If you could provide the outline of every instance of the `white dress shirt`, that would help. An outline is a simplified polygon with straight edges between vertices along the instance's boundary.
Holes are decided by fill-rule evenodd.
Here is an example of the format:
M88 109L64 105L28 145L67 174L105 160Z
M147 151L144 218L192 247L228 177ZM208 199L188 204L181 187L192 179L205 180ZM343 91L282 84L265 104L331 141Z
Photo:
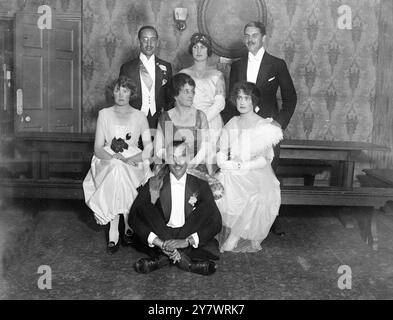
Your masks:
M173 228L179 228L184 226L185 222L185 210L184 212L185 204L185 191L187 174L184 174L179 180L170 172L171 196L171 214L167 226ZM148 237L148 242L149 246L153 247L153 241L158 236L151 232ZM194 243L193 247L197 248L199 244L199 238L197 233L194 233L190 236L194 238Z
M152 79L153 83L150 89L146 86L140 74L140 77L142 93L142 104L141 109L147 117L149 110L152 116L156 113L155 90L155 55L152 55L149 60L142 52L139 57L141 61L144 65Z
M185 214L184 210L185 200L185 190L187 174L184 174L178 181L172 173L170 173L171 195L171 202L172 204L171 209L171 213L169 221L167 226L173 228L179 228L183 226L185 222Z
M247 81L255 84L256 82L260 67L265 51L264 47L261 47L255 56L250 52L248 54L247 75Z

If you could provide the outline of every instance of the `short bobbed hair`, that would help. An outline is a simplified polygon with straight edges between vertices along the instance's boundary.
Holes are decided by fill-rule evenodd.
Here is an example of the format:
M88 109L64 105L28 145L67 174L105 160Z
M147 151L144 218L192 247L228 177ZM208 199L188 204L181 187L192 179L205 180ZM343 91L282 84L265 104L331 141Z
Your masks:
M170 99L171 106L174 106L175 100L175 96L176 98L179 94L181 89L187 84L195 88L196 84L192 77L187 74L183 73L179 73L175 75L174 75L171 80L168 84L168 95Z
M109 87L110 88L112 97L114 97L114 95L113 94L116 88L121 88L119 87L128 88L130 91L130 101L134 99L137 95L137 87L134 82L133 80L126 76L122 75L112 83Z
M230 100L233 105L236 106L237 104L237 98L241 91L242 92L246 95L251 96L253 107L259 106L261 98L259 89L257 87L254 83L250 82L237 82L231 92L230 96Z

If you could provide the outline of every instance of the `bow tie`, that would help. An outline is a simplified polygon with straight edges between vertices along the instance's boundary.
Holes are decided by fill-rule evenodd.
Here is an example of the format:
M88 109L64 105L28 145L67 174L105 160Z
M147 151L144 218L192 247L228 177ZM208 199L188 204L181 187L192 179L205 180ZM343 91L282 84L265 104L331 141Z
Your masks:
M171 185L176 186L183 186L181 187L185 186L186 182L185 176L181 177L178 181L175 176L172 175L171 178Z
M173 184L171 185L175 185L184 186L185 185L185 181L181 180L178 180L174 179L174 181L170 182Z
M257 57L252 55L248 55L250 56L248 57L249 61L254 62L258 62L261 60Z

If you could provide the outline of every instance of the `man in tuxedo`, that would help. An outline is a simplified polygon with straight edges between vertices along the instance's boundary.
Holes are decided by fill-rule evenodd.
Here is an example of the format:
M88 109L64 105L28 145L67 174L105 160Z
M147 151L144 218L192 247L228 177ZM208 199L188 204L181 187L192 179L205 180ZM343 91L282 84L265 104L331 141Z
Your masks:
M244 81L255 83L260 92L261 98L261 105L255 109L257 114L265 118L272 117L284 132L290 121L295 109L297 101L297 94L286 64L284 60L269 54L265 49L266 33L266 29L263 23L259 22L249 22L244 29L244 36L243 41L249 52L239 60L233 63L230 71L229 90L231 91L237 82ZM238 115L236 107L229 102L222 114L225 122L229 121L233 116ZM279 158L280 148L278 144L274 149L275 156L272 163L273 170L276 171ZM272 231L276 234L280 235L284 234L279 225L277 218L272 227ZM277 101L277 93L279 87L280 89L282 104L280 108Z
M170 63L160 59L155 55L158 44L158 31L152 26L142 26L138 32L138 37L140 45L140 52L139 57L124 64L121 67L119 76L123 75L127 76L133 80L137 87L138 93L134 99L130 101L132 106L141 110L146 114L150 129L156 129L161 110L167 108L167 100L165 90L165 85L172 76L172 68Z
M221 216L215 202L210 188L207 182L186 173L190 154L186 143L182 141L175 141L167 150L166 160L170 170L162 171L156 176L151 178L140 191L133 205L129 218L129 222L135 233L144 246L144 251L149 254L150 258L140 258L135 264L135 268L138 273L148 273L162 267L167 266L173 263L183 270L209 276L216 271L216 265L214 261L218 259L218 243L213 237L220 232L222 225Z

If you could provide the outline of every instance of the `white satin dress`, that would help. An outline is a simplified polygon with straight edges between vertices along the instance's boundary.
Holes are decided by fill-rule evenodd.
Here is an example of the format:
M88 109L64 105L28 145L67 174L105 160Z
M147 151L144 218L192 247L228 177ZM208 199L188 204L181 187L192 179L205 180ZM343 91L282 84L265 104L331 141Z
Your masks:
M142 184L150 178L151 172L141 162L137 167L129 165L118 159L103 160L93 155L91 163L91 167L83 182L83 187L86 203L93 212L97 223L103 225L107 224L118 214L128 213L138 193L136 189ZM137 146L139 138L142 133L138 124L145 115L139 110L135 113L125 115L121 121L117 118L113 106L100 110L98 120L105 136L105 150L112 154L110 147L113 138L123 138L128 145L128 149L122 153L126 158L141 151Z
M221 248L230 233L240 238L232 252L255 252L261 250L260 243L266 238L275 219L278 214L281 202L280 184L272 169L271 164L274 155L273 148L283 137L282 131L279 127L272 124L272 118L259 120L255 127L241 131L238 126L239 117L234 117L224 126L222 138L219 143L222 148L229 147L231 160L242 162L249 161L261 155L267 160L267 164L262 168L246 170L222 170L215 176L224 186L224 194L222 198L216 201L222 216L223 228L218 238Z

